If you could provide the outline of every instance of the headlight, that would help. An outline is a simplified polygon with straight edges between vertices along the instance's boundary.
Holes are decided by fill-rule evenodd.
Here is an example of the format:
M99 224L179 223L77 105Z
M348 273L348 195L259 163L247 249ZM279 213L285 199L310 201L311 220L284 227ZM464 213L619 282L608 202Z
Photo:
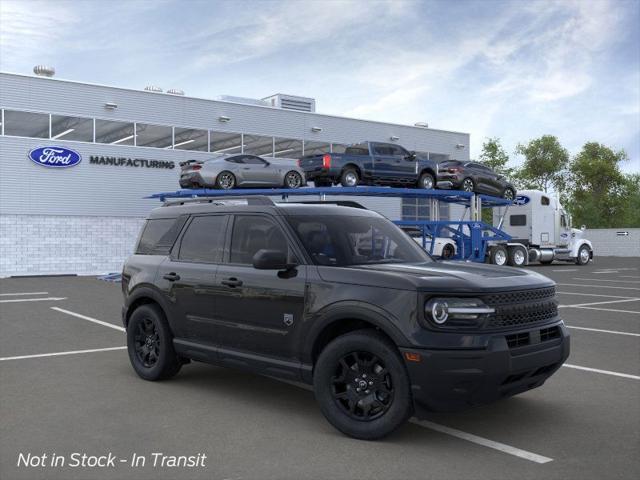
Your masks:
M425 316L434 323L438 325L443 325L454 320L477 320L482 318L488 314L494 313L495 309L487 306L480 299L468 298L433 298L425 303Z

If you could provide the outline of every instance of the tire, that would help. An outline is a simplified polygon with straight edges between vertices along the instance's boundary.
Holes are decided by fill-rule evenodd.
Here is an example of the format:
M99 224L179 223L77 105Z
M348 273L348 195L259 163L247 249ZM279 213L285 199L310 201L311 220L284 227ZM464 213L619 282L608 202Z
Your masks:
M515 198L515 193L513 189L509 187L508 187L504 190L503 194L503 198L508 200L512 200L512 202Z
M292 189L296 189L301 187L303 183L303 179L301 175L296 171L293 170L286 173L284 183L284 187Z
M175 352L172 341L173 337L163 312L157 305L147 304L139 307L133 312L127 326L127 347L130 361L135 372L143 379L153 381L171 378L179 372L183 363L181 359Z
M515 267L521 267L525 266L527 262L528 254L526 250L522 247L517 246L515 247L510 247L508 250L508 265Z
M455 249L452 244L447 244L443 246L443 248L441 258L444 259L450 259L454 257L455 253Z
M491 249L490 262L492 264L502 266L506 265L508 261L508 253L506 248L502 245L498 245Z
M589 247L587 245L583 245L579 248L575 263L578 265L584 265L588 264L591 258L591 255Z
M373 330L358 330L339 337L326 346L319 356L314 369L314 392L322 413L333 426L344 434L357 439L372 440L381 438L391 433L407 421L413 412L413 407L409 377L396 347L388 338ZM354 367L357 363L358 369L344 367Z
M420 177L418 181L417 187L421 189L435 189L436 183L435 185L435 180L433 175L425 172Z
M346 168L342 173L340 179L340 184L344 187L354 187L358 185L359 181L359 176L357 172L354 168Z
M216 188L225 190L232 189L236 186L236 179L233 173L226 171L222 171L216 178Z
M473 180L469 176L462 181L460 188L461 190L469 192L474 192L475 190L475 184Z

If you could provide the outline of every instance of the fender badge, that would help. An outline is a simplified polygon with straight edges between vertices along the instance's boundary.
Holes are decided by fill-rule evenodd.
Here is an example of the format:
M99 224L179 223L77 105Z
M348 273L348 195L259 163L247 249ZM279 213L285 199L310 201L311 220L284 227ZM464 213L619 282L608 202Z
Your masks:
M283 323L288 327L292 326L294 322L294 318L293 314L287 313L286 312L283 316Z

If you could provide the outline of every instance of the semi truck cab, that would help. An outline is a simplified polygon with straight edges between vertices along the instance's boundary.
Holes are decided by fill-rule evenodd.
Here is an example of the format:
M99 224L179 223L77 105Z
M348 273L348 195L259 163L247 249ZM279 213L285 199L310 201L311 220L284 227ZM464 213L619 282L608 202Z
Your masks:
M563 261L572 261L581 265L589 262L593 257L593 248L591 242L585 238L585 225L579 229L573 228L570 216L556 198L544 192L535 190L527 190L519 192L512 206L493 209L493 224L500 228L513 238L507 244L501 243L496 243L489 248L488 257L492 263L500 263L504 256L505 263L512 259L511 251L515 249L526 250L526 263L539 262L545 264L550 263L554 260ZM506 250L506 255L501 254L502 249Z

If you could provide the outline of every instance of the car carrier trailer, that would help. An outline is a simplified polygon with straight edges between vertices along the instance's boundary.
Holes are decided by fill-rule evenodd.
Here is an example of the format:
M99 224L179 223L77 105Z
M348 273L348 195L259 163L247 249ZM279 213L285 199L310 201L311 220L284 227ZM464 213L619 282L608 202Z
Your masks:
M162 200L181 198L210 197L214 202L216 198L245 197L254 195L269 196L280 196L283 201L289 201L291 197L312 196L324 201L329 197L337 196L344 197L376 197L428 199L430 203L431 220L422 221L414 220L393 220L399 227L411 227L422 231L422 246L433 255L436 238L449 238L456 244L456 250L453 260L462 260L503 265L522 266L534 261L549 263L554 259L572 258L573 250L558 246L551 256L548 251L550 246L525 241L519 237L515 240L509 229L503 229L506 213L518 207L509 200L501 198L462 191L360 186L362 187L330 187L290 189L238 189L226 190L204 189L188 189L154 194L148 197ZM457 204L464 207L464 212L459 220L440 220L439 213L441 203ZM501 213L497 216L493 226L482 221L482 208L490 208ZM579 243L575 254L580 258L584 250L579 249L584 245L588 245L589 259L593 256L590 242L585 240ZM535 213L530 213L531 218L537 218ZM572 239L579 236L576 232Z

